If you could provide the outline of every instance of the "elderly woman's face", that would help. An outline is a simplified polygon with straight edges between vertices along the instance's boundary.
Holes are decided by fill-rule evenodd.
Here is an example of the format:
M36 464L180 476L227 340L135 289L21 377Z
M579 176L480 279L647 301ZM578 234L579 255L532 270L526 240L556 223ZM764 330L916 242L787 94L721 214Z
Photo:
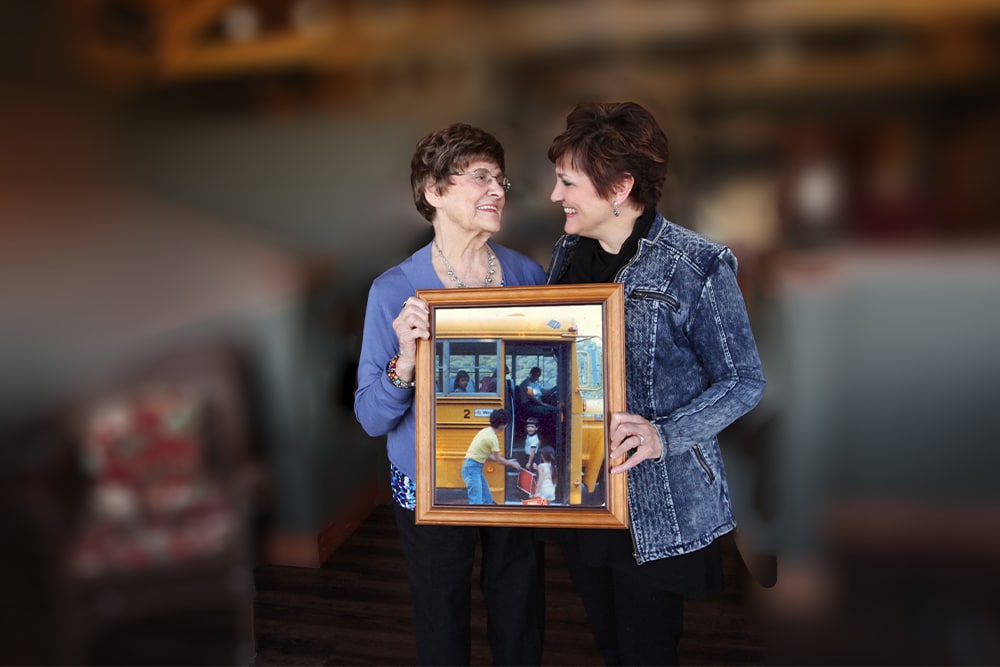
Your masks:
M556 182L550 197L551 201L561 204L565 215L564 230L566 234L575 234L590 238L599 238L598 229L613 216L611 202L599 195L591 180L585 173L574 168L568 156L562 156L555 165Z
M502 184L504 176L495 162L479 160L470 163L458 174L453 174L450 178L450 184L445 186L441 192L427 194L428 202L437 209L435 218L442 222L451 222L468 231L494 233L499 231L506 192ZM486 170L488 183L483 183L477 170Z

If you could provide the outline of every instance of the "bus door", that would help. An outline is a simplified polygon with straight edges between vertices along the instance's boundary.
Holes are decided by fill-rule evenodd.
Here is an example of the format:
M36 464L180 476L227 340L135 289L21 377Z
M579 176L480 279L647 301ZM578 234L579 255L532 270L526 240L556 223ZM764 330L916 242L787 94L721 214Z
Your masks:
M505 361L511 372L511 384L514 393L511 446L510 453L523 463L527 460L523 448L525 433L525 423L530 416L539 420L539 432L542 446L551 445L556 453L556 504L580 504L581 455L582 449L579 443L581 428L580 420L581 410L576 377L577 371L574 340L561 341L534 341L506 340ZM525 392L525 382L530 376L533 368L541 369L540 383L543 391L541 404L529 398Z

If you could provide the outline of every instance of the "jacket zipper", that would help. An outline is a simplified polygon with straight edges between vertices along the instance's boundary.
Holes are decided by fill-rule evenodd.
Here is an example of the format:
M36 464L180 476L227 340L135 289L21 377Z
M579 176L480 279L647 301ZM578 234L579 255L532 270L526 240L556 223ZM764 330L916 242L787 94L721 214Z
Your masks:
M680 306L679 302L673 297L668 294L660 292L645 290L637 290L632 291L631 295L633 298L646 299L652 299L662 301L671 306L675 311L679 310Z
M699 463L708 476L710 481L714 483L715 479L714 474L708 465L701 450L699 445L695 444L692 449Z

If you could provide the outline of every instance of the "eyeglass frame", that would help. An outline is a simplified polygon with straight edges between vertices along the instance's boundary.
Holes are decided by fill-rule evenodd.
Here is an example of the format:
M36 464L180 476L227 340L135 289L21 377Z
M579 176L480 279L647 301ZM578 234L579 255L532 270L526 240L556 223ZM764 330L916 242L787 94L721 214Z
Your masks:
M505 193L509 192L511 187L511 183L507 177L503 175L499 178L490 173L488 169L484 168L480 168L473 170L450 172L451 175L469 175L477 177L477 179L481 178L485 181L481 185L488 187L496 180Z

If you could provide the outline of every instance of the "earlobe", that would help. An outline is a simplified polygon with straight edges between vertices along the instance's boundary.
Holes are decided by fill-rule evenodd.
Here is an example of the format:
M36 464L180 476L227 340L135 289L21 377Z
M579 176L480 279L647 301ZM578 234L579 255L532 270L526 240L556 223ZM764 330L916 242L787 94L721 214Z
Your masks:
M435 208L439 207L441 200L441 196L436 185L424 186L424 196L428 203Z

